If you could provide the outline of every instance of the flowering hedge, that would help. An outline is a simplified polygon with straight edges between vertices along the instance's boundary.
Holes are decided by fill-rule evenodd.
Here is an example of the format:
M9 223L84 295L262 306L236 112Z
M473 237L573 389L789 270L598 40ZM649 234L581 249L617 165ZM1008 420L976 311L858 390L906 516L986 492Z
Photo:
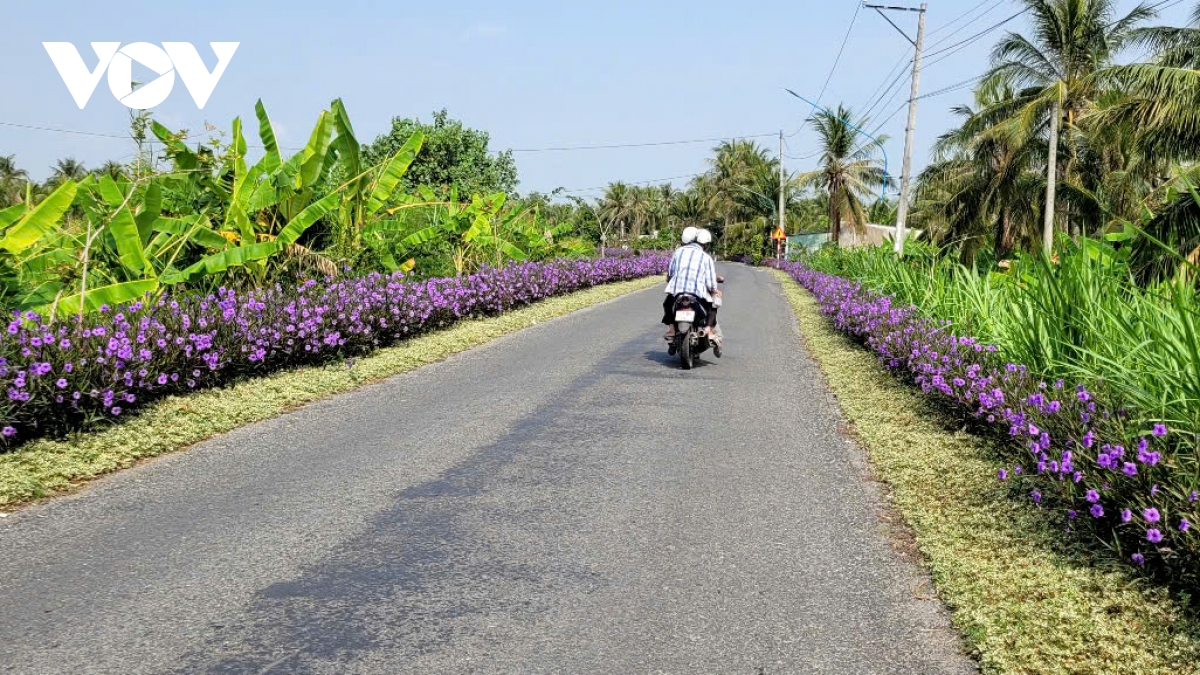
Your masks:
M1147 429L1131 428L1123 411L1110 409L1089 388L1042 380L1022 365L1005 361L994 346L951 333L950 324L923 317L916 306L898 306L891 296L879 294L849 280L808 269L802 263L769 263L787 273L813 294L836 328L874 350L883 366L908 376L927 394L949 403L1021 442L1022 456L998 474L1000 480L1020 481L1022 491L1048 513L1064 515L1068 530L1087 528L1124 559L1140 566L1152 562L1190 584L1200 580L1200 537L1193 526L1200 518L1200 467L1187 465L1183 454L1173 452L1173 440L1166 426L1158 423Z
M49 321L33 313L15 314L0 338L0 379L7 393L0 404L0 431L7 447L35 435L76 429L98 419L117 417L155 398L301 364L322 362L368 351L466 317L500 313L550 297L597 285L664 273L669 259L659 254L630 257L519 264L460 277L408 282L399 274L375 274L323 283L309 280L294 288L276 286L239 292L223 288L208 296L166 296L69 320Z

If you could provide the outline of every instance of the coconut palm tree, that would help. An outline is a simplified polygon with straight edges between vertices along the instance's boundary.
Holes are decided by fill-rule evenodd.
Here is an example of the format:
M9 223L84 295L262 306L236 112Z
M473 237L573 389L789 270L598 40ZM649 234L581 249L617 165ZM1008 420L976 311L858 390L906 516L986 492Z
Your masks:
M55 161L55 165L51 167L52 171L50 182L56 185L63 182L68 179L78 181L87 176L88 171L84 165L73 157L69 157Z
M1200 5L1196 6L1185 27L1153 27L1137 30L1132 41L1155 52L1155 58L1146 62L1113 66L1102 72L1098 80L1121 94L1089 118L1093 127L1116 130L1132 141L1125 154L1128 164L1112 177L1125 179L1117 188L1126 217L1132 220L1136 211L1148 205L1156 215L1143 225L1153 240L1139 237L1131 246L1135 270L1145 281L1172 275L1180 257L1200 263L1200 208L1192 189L1200 183L1200 174L1195 163L1200 154L1200 60ZM1163 244L1174 251L1173 255L1162 248ZM1139 196L1142 200L1129 206Z
M605 220L618 225L621 239L625 239L627 235L627 230L634 215L634 206L635 200L634 193L636 188L621 182L616 182L609 185L599 203L599 211Z
M18 202L23 198L28 180L28 175L27 171L17 166L14 155L0 156L0 207L6 207Z
M991 67L984 81L984 87L1006 87L1018 92L1014 113L1020 124L1019 135L1031 140L1045 132L1047 141L1047 175L1042 238L1042 247L1048 252L1052 249L1056 207L1056 187L1069 166L1060 169L1058 160L1063 148L1060 142L1060 126L1066 122L1068 134L1076 134L1078 120L1093 108L1101 93L1097 75L1112 64L1116 55L1136 37L1139 24L1155 15L1152 5L1141 3L1123 17L1117 17L1115 0L1022 0L1032 23L1031 37L1009 32L993 49Z
M92 171L95 175L100 176L107 175L115 180L127 177L127 166L114 160L107 160L98 168Z
M669 207L669 217L676 226L696 225L707 221L708 213L703 197L698 191L692 190L680 192L671 200Z
M959 126L945 133L935 142L933 162L918 176L913 215L914 225L924 228L934 240L959 247L964 264L971 264L979 247L991 235L995 260L1006 258L1018 243L1035 243L1039 238L1035 229L1035 204L1040 204L1039 194L1044 191L1044 180L1036 170L1045 148L1020 134L1020 120L1012 115L1017 97L1011 89L981 88L976 92L974 105L961 105L952 109L962 122Z
M819 168L801 175L796 179L800 187L812 187L822 190L828 195L831 238L835 243L839 241L843 224L848 222L857 231L862 231L866 222L864 205L888 180L877 157L887 137L871 141L841 120L853 120L853 112L840 103L834 112L818 111L809 121L816 132L822 149ZM861 118L854 125L861 128L868 121Z

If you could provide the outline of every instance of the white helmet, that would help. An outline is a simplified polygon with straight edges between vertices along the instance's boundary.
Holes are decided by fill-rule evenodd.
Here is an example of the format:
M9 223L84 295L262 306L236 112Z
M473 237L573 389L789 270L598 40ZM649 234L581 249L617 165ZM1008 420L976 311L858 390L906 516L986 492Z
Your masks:
M696 234L696 240L698 244L705 245L709 245L712 240L712 235L710 231L706 229L700 229Z
M696 241L699 231L697 227L690 226L683 229L681 240L684 245L690 244Z

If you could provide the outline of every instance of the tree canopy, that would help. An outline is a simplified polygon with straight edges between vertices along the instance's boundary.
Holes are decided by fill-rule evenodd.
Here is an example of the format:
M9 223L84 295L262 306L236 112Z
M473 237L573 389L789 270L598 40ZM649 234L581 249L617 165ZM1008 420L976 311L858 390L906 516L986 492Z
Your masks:
M488 148L490 138L487 132L467 127L459 120L450 118L448 111L444 109L433 113L432 123L425 123L419 119L394 117L389 130L364 147L363 152L368 163L375 163L395 153L418 131L424 134L425 142L421 152L413 162L403 180L402 186L408 190L423 186L447 189L451 186L457 186L459 194L465 195L503 192L513 196L518 184L516 165L510 150L492 154Z

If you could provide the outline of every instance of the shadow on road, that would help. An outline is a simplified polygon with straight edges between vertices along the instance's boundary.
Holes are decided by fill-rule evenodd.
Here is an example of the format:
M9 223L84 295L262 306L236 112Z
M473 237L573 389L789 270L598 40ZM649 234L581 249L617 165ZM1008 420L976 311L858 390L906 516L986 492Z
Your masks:
M645 352L645 359L673 369L682 369L678 355L673 356L669 355L665 348ZM701 357L695 357L693 368L702 368L711 365Z

